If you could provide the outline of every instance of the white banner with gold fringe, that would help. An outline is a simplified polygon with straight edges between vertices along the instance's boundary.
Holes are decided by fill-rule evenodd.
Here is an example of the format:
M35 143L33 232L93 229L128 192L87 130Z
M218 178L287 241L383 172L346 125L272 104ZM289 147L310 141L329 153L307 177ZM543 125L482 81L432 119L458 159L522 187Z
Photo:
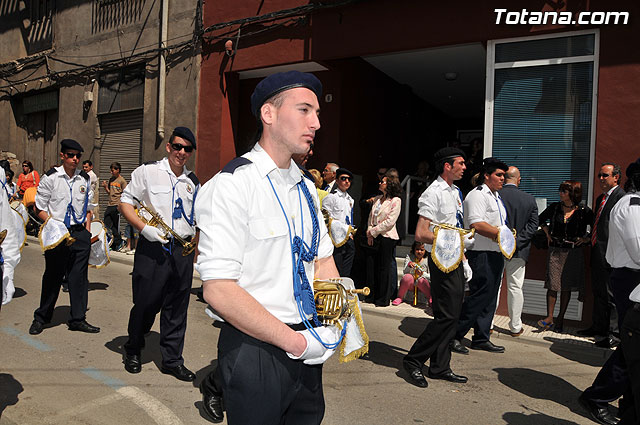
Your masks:
M516 230L509 229L506 225L499 226L498 243L501 251L505 258L511 259L516 249Z
M64 223L49 216L41 227L38 235L41 247L43 252L55 248L61 243L67 241L71 238L68 230Z

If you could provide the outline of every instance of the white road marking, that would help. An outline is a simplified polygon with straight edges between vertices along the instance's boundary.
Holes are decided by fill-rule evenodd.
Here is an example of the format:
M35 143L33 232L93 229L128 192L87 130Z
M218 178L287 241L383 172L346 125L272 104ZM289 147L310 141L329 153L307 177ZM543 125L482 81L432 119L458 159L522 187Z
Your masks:
M158 400L137 387L132 386L128 386L117 389L115 393L101 397L59 412L57 414L41 419L46 423L53 424L64 423L66 418L74 417L98 407L103 406L125 399L129 400L141 409L158 425L183 425L182 421L166 406Z

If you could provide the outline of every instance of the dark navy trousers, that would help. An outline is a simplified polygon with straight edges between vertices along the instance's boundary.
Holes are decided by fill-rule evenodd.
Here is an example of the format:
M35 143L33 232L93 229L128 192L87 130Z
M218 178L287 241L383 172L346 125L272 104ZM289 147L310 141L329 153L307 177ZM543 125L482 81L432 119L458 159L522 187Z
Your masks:
M478 343L489 341L491 325L496 308L496 304L504 267L504 258L501 252L489 251L466 251L466 256L473 273L472 278L469 282L470 295L465 298L458 324L456 335L456 339L461 340L473 326L474 329L473 342Z

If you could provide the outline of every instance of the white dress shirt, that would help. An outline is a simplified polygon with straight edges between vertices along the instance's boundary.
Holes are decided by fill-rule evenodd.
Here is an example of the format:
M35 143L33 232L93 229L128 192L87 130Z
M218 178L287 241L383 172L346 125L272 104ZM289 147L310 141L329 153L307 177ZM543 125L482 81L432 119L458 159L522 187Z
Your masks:
M429 185L427 189L423 192L418 201L418 214L432 221L430 228L433 231L434 224L447 224L457 226L457 214L463 212L463 205L461 195L458 187L454 185L450 186L440 175L438 178ZM424 244L426 252L431 252L432 244Z
M610 212L609 232L609 236L606 254L606 261L614 268L623 268L640 269L640 193L634 192L625 194L615 205Z
M482 184L468 193L464 202L464 220L465 228L470 228L473 223L484 222L494 226L500 226L506 224L506 219L507 215L506 210L498 192L492 192L486 184ZM489 238L476 233L474 237L475 242L469 250L478 251L494 251L501 252L497 242Z
M36 206L39 210L46 211L50 217L56 220L64 222L68 206L70 202L75 215L70 217L70 225L85 224L86 218L83 214L84 205L88 193L87 211L91 210L96 206L92 202L93 196L88 175L80 169L76 169L73 177L69 177L62 166L54 168L56 172L51 174L48 173L43 175L38 186L35 200Z
M337 220L344 224L353 225L353 211L354 199L347 193L338 189L325 197L322 203L323 208L327 210L327 211L334 220Z
M190 172L185 166L181 175L177 177L171 169L167 157L160 161L144 164L135 169L131 175L131 181L126 187L121 196L121 202L137 206L135 198L142 201L144 205L158 213L166 224L172 228L177 234L184 238L195 235L195 224L191 226L181 213L179 218L172 218L178 199L182 199L182 205L185 215L191 219L193 199L200 186L195 184L189 176Z
M196 216L200 232L198 249L199 253L196 267L203 281L219 279L234 280L260 303L269 312L284 323L293 324L302 322L293 293L293 273L291 240L294 235L302 236L305 243L311 247L313 232L311 214L316 214L319 226L319 237L318 258L330 257L333 253L333 245L328 235L320 209L317 193L314 183L303 177L297 165L291 160L288 169L279 169L273 160L257 143L251 151L242 156L252 162L241 166L230 172L221 171L203 186L196 203ZM310 211L306 198L297 185L301 181L305 184L312 198L315 212ZM314 275L314 261L304 263L307 279L311 285Z

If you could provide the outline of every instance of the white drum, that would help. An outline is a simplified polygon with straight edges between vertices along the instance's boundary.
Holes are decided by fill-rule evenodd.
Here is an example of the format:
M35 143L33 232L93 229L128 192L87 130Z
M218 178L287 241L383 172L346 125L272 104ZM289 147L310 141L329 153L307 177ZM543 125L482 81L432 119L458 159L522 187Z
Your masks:
M109 249L108 247L106 230L103 222L99 220L95 220L91 222L90 230L91 228L91 248L89 260L89 267L101 268L106 266L111 262L108 253Z

